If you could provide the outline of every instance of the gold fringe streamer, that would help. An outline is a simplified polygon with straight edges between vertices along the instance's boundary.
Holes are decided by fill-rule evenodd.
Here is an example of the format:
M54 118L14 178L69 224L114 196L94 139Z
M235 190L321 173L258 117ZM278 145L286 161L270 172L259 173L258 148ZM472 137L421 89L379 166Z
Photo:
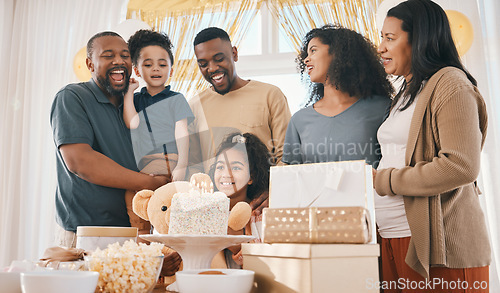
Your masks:
M175 83L175 90L183 93L188 97L210 86L199 72L195 57L192 43L197 33L204 28L212 26L220 27L228 32L234 46L238 46L247 32L262 4L263 0L224 1L216 0L192 0L186 1L180 0L131 0L128 5L127 18L137 18L149 24L153 30L164 32L168 35L174 45L174 72L168 83Z
M210 85L203 79L197 67L192 42L197 33L205 27L216 26L226 30L231 38L233 45L238 46L248 30L259 10L263 2L266 2L272 16L286 34L293 48L299 53L303 36L312 29L328 23L336 23L354 30L360 33L372 41L375 45L379 45L379 37L375 17L376 10L381 0L251 0L235 1L213 0L130 0L128 5L127 18L137 18L149 24L153 30L164 32L170 37L174 45L174 73L169 82L175 84L175 90L183 93L188 97L206 88Z
M287 35L290 42L298 53L302 44L302 39L311 29L316 28L329 23L336 23L356 31L366 37L378 46L380 41L379 34L376 23L375 13L381 0L317 0L313 1L309 0L268 0L267 5L273 17Z

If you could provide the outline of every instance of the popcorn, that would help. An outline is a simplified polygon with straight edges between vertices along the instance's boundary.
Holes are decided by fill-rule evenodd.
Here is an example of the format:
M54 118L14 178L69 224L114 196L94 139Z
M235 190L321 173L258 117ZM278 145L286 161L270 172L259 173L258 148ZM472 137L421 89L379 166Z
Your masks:
M170 209L170 215L169 234L205 235L226 235L229 215L229 205L230 201L226 194L219 192L202 194L197 190L192 189L189 193L178 193L174 195Z
M101 289L95 292L116 293L120 292L135 293L139 293L146 292L156 284L156 280L159 272L159 268L163 262L162 251L163 245L159 243L151 243L149 246L143 243L137 244L132 239L125 242L121 247L119 243L110 244L105 250L96 249L91 256L87 258L89 269L100 273L97 287Z

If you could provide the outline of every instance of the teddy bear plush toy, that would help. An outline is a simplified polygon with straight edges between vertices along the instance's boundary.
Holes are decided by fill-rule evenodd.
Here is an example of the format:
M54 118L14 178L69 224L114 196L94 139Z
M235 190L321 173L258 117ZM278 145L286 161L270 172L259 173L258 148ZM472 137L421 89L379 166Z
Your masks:
M133 211L140 217L145 220L149 221L160 234L168 234L168 228L170 220L170 208L173 196L177 193L184 193L188 192L193 188L198 189L202 192L213 192L213 185L210 178L207 174L198 173L192 175L190 182L182 181L178 181L169 183L160 187L154 191L150 190L144 190L137 192L133 199ZM238 202L230 211L228 222L228 227L235 231L243 229L250 219L252 210L248 203L244 202Z
M198 173L192 175L190 182L182 181L171 182L158 188L154 191L150 190L143 190L136 193L132 203L133 211L141 218L150 222L156 230L161 234L168 234L170 218L170 208L173 196L177 193L182 193L189 192L191 188L196 188L203 192L211 192L213 189L213 184L208 174ZM230 212L228 223L228 227L235 231L243 229L250 219L252 210L248 203L244 202L238 202ZM219 252L213 259L211 268L226 268L226 264L223 253ZM165 278L165 284L170 284L175 280L175 276ZM165 246L163 252L168 254L171 249ZM182 270L182 263L179 270Z

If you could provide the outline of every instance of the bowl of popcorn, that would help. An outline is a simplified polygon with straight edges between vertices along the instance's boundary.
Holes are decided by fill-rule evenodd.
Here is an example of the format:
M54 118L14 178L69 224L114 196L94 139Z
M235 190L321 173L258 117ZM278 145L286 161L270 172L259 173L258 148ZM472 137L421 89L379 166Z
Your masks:
M249 293L252 289L254 282L254 272L249 270L237 269L196 269L192 270L187 270L176 272L176 280L178 288L181 293Z
M121 245L118 243L111 244L104 250L97 249L89 256L85 257L86 266L88 270L99 272L99 277L96 290L95 292L108 293L128 292L129 293L147 293L152 292L157 282L163 263L162 244L154 243L147 245L143 243L138 243L130 240Z

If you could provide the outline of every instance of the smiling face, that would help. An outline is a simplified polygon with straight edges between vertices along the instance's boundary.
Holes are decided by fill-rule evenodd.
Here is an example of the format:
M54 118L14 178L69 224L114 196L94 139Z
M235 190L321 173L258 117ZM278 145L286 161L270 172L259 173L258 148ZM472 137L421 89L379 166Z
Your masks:
M237 76L235 69L235 63L238 59L238 56L236 47L232 47L230 42L218 38L216 38L196 45L194 49L200 71L207 81L212 84L214 90L220 94L223 95L235 89L236 86Z
M109 96L122 96L128 89L130 76L132 68L130 55L127 44L121 37L115 36L103 36L96 39L93 44L93 52L91 58L87 58L87 66L89 69L94 80L103 91Z
M137 67L133 67L138 77L142 77L147 84L147 88L150 93L153 92L155 93L160 92L165 88L165 84L172 72L170 57L166 50L159 46L148 46L141 49L137 63Z
M323 44L319 38L316 37L311 39L308 45L307 52L307 56L304 60L311 82L321 83L325 84L327 79L328 74L328 70L333 59L333 56L329 52L329 45Z
M384 22L381 34L382 40L378 50L381 55L386 73L399 76L404 76L407 81L409 81L411 77L410 73L411 69L412 48L409 42L409 37L408 33L402 30L402 20L394 17L387 17Z
M249 185L253 183L250 177L250 171L247 157L245 153L239 150L231 149L227 149L218 156L216 162L214 176L214 183L218 190L225 193L231 199L231 206L240 201L244 201L246 198L246 191Z

